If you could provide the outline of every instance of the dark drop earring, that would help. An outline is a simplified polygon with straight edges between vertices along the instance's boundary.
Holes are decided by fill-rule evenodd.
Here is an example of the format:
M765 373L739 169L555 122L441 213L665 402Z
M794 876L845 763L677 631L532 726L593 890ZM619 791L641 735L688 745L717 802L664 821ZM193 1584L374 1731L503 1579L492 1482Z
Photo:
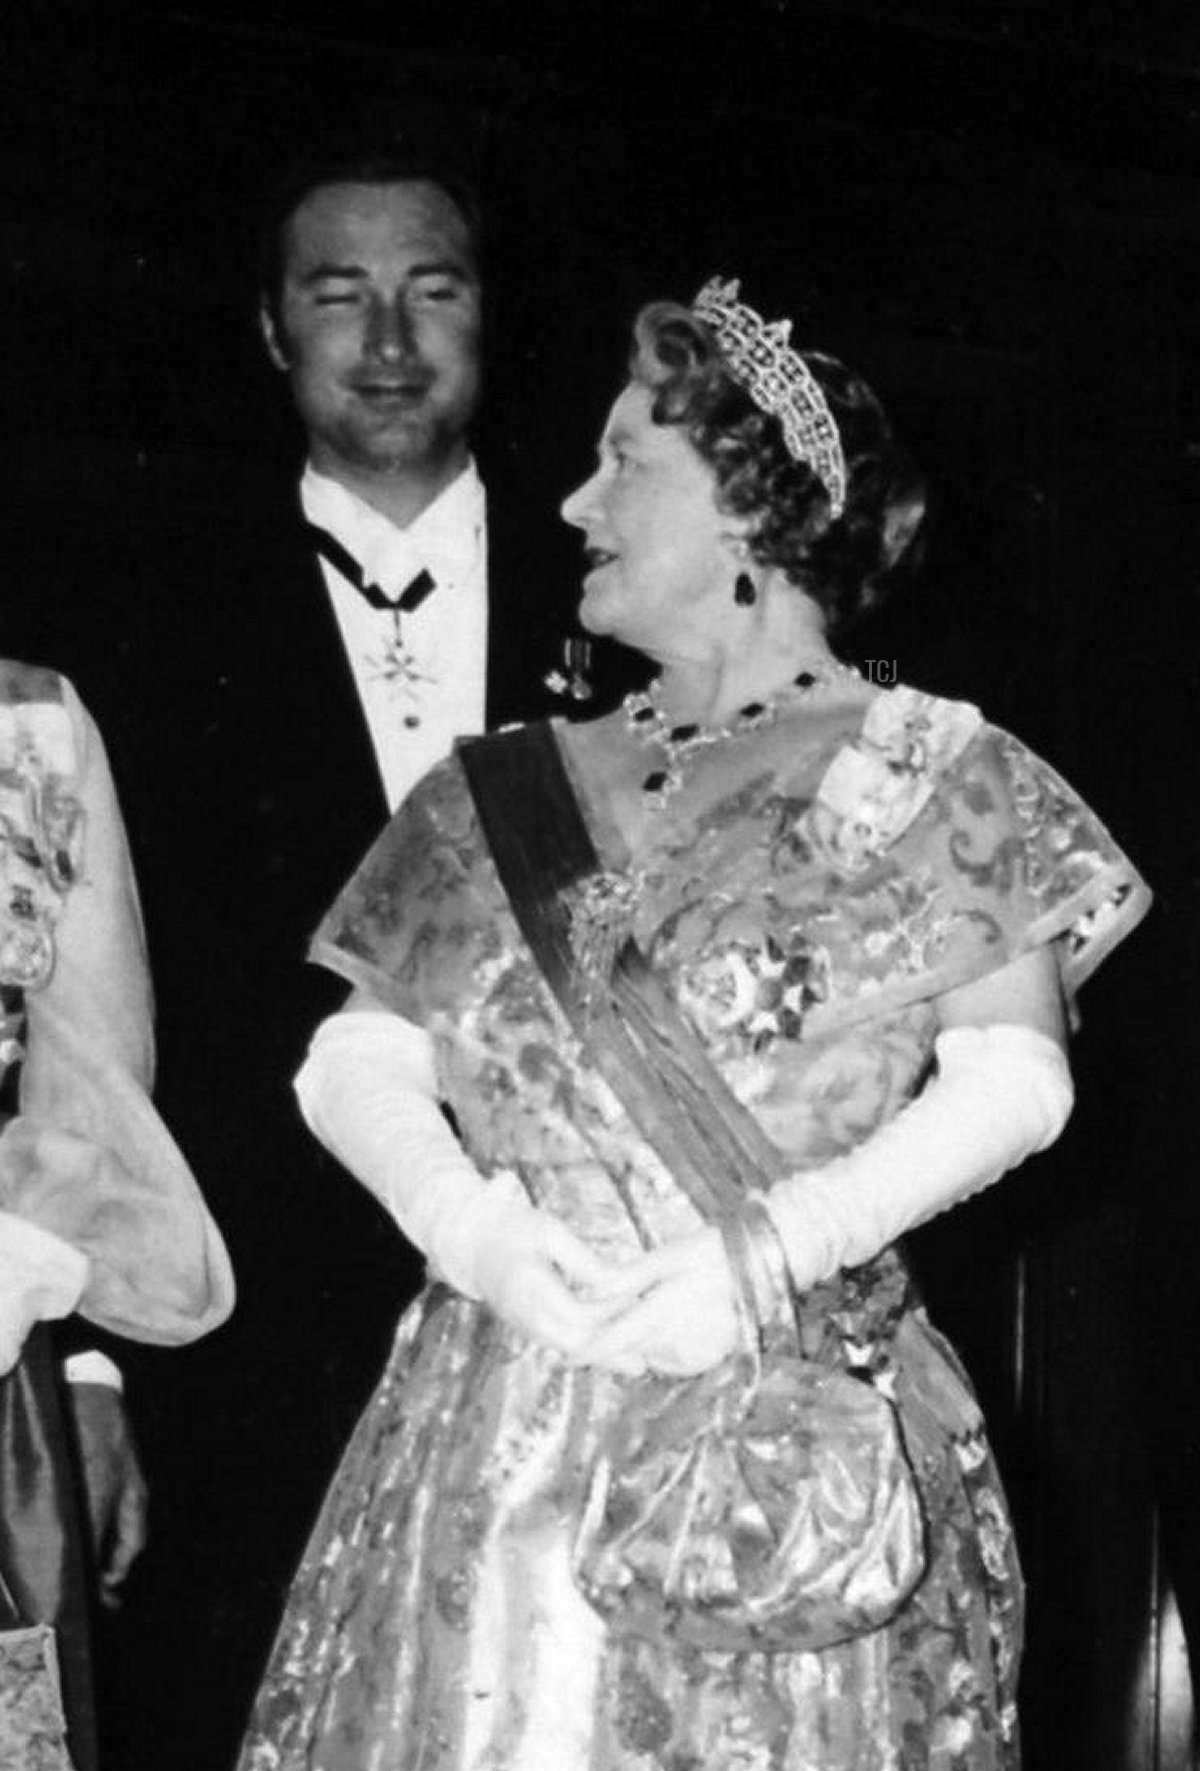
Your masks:
M747 572L739 572L735 578L734 595L734 600L739 606L748 608L754 606L758 599L758 592L753 580Z

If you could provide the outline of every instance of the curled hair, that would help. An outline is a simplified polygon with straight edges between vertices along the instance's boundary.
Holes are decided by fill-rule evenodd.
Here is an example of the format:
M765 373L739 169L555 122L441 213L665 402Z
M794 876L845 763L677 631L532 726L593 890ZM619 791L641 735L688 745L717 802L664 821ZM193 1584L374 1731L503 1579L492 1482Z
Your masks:
M751 550L760 564L776 567L819 605L832 632L843 631L884 600L886 579L908 549L923 518L924 498L921 478L895 442L887 416L867 384L833 357L805 352L804 362L820 385L839 430L847 470L846 508L832 521L829 495L811 468L788 453L779 419L762 411L728 369L711 332L687 307L660 301L644 308L636 318L631 374L651 391L654 422L680 426L715 475L719 508L752 521Z

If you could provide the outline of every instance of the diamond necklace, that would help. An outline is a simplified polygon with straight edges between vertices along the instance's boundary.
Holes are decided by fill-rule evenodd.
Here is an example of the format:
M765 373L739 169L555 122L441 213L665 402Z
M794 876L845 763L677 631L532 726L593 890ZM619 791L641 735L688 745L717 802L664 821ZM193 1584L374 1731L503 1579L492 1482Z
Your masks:
M697 722L671 723L661 706L659 682L657 678L647 690L629 694L622 703L627 729L644 745L655 745L662 754L662 764L648 773L642 781L642 792L657 805L662 805L683 786L683 766L696 752L764 728L777 718L785 696L794 690L806 695L840 680L861 678L857 668L839 661L832 660L806 667L797 674L789 688L771 700L747 702L723 725L707 727Z

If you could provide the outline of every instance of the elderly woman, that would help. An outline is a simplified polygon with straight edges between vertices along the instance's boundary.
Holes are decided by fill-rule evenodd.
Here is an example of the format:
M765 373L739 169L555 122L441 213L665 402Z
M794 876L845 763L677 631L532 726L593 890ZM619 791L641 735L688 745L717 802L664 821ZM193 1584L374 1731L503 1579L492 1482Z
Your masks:
M837 361L797 352L726 284L709 284L691 309L657 304L639 316L630 376L603 429L596 472L563 507L587 542L583 623L640 649L660 667L651 687L608 718L469 741L421 783L322 925L313 952L354 986L345 1010L319 1028L297 1086L308 1121L428 1256L431 1283L402 1323L390 1367L358 1430L299 1575L242 1761L248 1771L437 1767L507 1771L683 1771L683 1767L1014 1767L1022 1589L1003 1497L970 1387L912 1293L896 1238L995 1179L1058 1136L1072 1101L1063 1030L1075 988L1146 907L1148 892L1095 817L1048 767L966 705L869 685L833 655L829 639L872 603L919 521L920 498L874 395Z
M116 1334L159 1345L185 1344L221 1324L234 1304L229 1260L186 1163L150 1103L154 1064L153 1007L140 912L120 813L100 735L69 682L51 671L0 660L0 1072L5 1094L0 1130L0 1762L11 1767L66 1765L52 1677L54 1660L61 1666L71 1764L84 1771L94 1765L81 1508L48 1323L75 1313ZM104 1596L109 1598L137 1547L137 1530L126 1515L134 1490L112 1491L121 1471L105 1460L115 1422L95 1398L73 1410L92 1526L113 1536L91 1545ZM46 1648L50 1628L57 1632L57 1657ZM116 1519L104 1519L105 1505L120 1502Z

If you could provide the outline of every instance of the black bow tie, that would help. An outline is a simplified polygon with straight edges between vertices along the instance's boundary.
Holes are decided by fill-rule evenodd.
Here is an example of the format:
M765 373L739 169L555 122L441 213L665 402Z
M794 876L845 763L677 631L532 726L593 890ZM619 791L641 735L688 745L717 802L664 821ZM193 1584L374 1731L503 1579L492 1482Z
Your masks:
M330 533L316 525L306 524L306 532L317 553L331 565L365 600L373 609L394 613L413 613L436 587L436 581L424 567L404 589L397 599L390 598L375 584L367 580L360 564Z

